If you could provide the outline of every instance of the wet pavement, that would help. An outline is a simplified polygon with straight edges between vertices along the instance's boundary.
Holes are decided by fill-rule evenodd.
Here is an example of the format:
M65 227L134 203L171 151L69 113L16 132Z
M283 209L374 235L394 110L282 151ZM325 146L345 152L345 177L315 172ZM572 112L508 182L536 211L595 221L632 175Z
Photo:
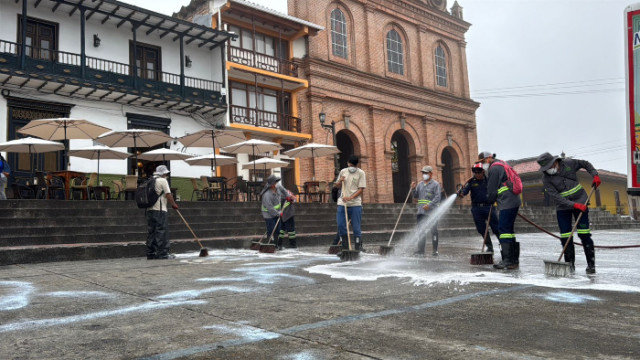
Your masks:
M0 359L299 359L636 359L640 358L640 249L596 249L597 274L588 276L583 272L586 265L581 247L576 247L577 271L570 277L557 278L545 276L543 260L556 260L561 250L559 241L544 234L517 235L522 245L519 271L495 271L489 266L469 266L470 253L480 251L481 237L440 239L440 257L412 257L413 244L399 245L393 257L380 257L375 244L367 244L367 251L358 262L340 262L336 256L326 254L327 248L302 248L267 255L248 250L210 250L210 257L199 259L197 250L172 260L125 259L0 266ZM636 232L595 231L593 237L596 245L640 245L640 235Z

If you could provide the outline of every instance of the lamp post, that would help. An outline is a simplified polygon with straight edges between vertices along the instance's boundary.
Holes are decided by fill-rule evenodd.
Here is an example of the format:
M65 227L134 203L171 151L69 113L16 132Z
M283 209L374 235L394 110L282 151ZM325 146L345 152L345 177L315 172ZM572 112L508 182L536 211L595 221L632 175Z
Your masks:
M323 111L319 113L319 118L321 125L322 128L329 129L331 130L333 139L333 146L337 146L336 136L335 129L335 121L332 120L330 125L328 124L325 125L326 117L326 115ZM334 154L334 178L338 179L337 178L339 173L339 166L337 154Z

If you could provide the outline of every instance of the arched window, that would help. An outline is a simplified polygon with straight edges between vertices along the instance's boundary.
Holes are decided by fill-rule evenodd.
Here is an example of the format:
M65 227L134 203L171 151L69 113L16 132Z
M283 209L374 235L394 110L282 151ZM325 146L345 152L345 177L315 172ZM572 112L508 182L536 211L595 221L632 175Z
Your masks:
M348 58L347 30L347 25L344 13L341 10L336 8L331 13L331 33L332 51L333 55L346 59Z
M444 49L439 45L435 50L436 77L436 82L438 86L447 87L447 74L446 57Z
M404 67L403 46L402 39L400 35L397 31L392 29L387 34L387 57L388 69L389 71L397 74L404 75Z

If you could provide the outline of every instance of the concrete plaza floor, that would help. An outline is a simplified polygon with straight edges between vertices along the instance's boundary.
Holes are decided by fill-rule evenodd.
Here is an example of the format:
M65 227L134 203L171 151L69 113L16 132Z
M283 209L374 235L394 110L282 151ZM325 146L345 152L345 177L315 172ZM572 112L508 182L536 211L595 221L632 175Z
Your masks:
M15 359L327 359L640 359L640 249L597 249L597 275L586 276L583 250L577 249L577 272L568 278L545 277L543 260L555 260L561 250L559 241L543 234L518 235L522 247L519 271L495 271L489 266L469 266L469 254L480 249L480 237L441 239L440 257L417 258L400 253L386 258L376 255L377 246L371 243L359 261L341 263L336 256L326 254L327 247L303 248L265 255L251 250L211 250L209 258L197 258L198 252L180 254L176 260L147 260L143 258L0 266L0 359ZM640 245L638 232L594 231L596 245ZM413 245L397 247L410 254Z

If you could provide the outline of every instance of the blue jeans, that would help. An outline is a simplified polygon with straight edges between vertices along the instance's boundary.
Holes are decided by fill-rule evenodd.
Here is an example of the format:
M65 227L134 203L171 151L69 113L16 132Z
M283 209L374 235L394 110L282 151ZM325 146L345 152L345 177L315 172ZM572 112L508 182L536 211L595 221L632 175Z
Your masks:
M499 239L500 243L514 243L516 240L516 236L514 228L514 224L518 213L519 207L513 208L500 210L498 223Z
M147 257L160 256L164 256L168 255L170 248L170 244L168 238L168 215L167 211L147 210L146 212L146 216L148 231L148 235L146 244L147 248Z
M351 207L347 207L347 214L351 222L350 227L352 230L355 238L361 238L361 228L362 206L355 206ZM338 227L338 232L340 236L343 240L343 248L348 248L347 233L347 222L345 218L345 212L344 206L338 206L336 218L337 223ZM356 242L352 239L352 245Z

